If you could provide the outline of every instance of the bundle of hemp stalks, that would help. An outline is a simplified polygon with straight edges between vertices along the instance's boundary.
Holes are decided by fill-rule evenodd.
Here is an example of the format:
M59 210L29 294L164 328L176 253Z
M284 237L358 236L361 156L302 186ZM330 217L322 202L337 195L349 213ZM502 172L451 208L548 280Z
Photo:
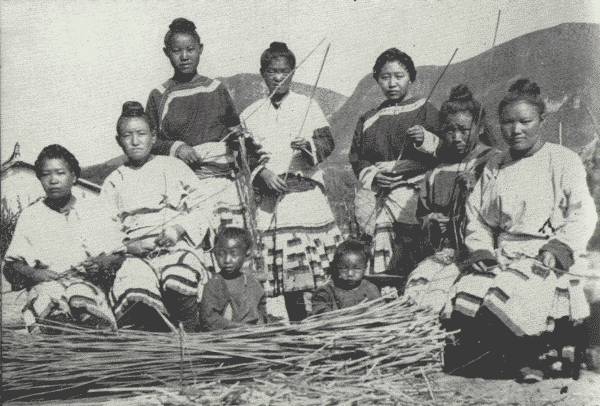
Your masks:
M206 333L176 334L132 331L104 332L56 326L64 334L56 335L26 335L4 330L2 340L2 391L4 399L61 398L87 396L102 389L136 392L139 387L185 385L214 382L232 383L257 380L276 372L292 378L296 375L316 377L321 381L390 373L414 376L440 368L443 343L448 334L440 329L437 314L413 305L408 299L401 298L388 302L382 299L308 318L299 324L277 324Z

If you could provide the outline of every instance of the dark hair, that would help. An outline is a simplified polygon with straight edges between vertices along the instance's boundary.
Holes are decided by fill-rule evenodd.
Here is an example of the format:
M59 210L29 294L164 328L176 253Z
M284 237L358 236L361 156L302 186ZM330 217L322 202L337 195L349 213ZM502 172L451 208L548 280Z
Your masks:
M280 42L272 42L269 47L262 52L260 60L261 72L265 70L273 59L280 57L286 58L292 70L296 68L296 58L293 52L288 48L286 43Z
M442 105L440 111L440 122L444 122L448 115L460 112L469 112L473 118L473 122L479 122L480 120L479 114L481 110L481 120L485 119L485 111L477 100L474 99L472 93L468 87L463 84L459 84L451 89L449 97Z
M541 96L541 91L537 83L533 82L528 79L517 79L509 88L508 92L499 103L498 112L500 117L502 114L502 110L508 105L520 101L524 101L529 103L536 107L540 116L545 112L545 103Z
M248 250L251 248L253 243L252 238L249 232L245 229L237 227L222 227L218 232L214 240L214 246L216 246L218 242L222 242L227 239L235 239L243 242Z
M364 245L360 241L352 239L348 239L337 246L330 268L333 275L337 274L337 270L340 262L342 258L346 255L352 253L361 256L366 264L368 260L368 256Z
M120 129L122 125L127 119L136 117L144 119L151 128L150 120L148 116L145 112L143 106L139 102L135 101L128 101L123 104L122 108L122 112L117 121L116 127L117 133L120 137Z
M373 76L375 80L377 80L382 69L385 64L389 62L396 61L400 63L405 67L409 74L410 80L412 82L416 81L417 72L412 59L409 55L403 52L396 48L389 48L379 55L373 67Z
M170 42L173 36L178 33L189 34L201 45L200 35L197 33L195 24L191 21L181 17L173 20L169 26L169 29L165 35L164 40L164 45L168 50L170 47Z
M46 146L42 149L37 158L34 165L37 178L41 178L42 167L45 161L51 159L61 159L65 161L71 172L73 172L78 179L81 174L81 169L78 161L72 153L63 146L56 144Z

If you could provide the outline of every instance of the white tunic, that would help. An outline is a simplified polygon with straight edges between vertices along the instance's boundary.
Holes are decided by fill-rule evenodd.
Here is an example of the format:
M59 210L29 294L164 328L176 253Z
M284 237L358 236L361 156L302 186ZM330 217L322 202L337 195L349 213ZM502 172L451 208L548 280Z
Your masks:
M467 214L466 245L470 252L485 250L493 253L496 248L503 248L509 251L520 251L533 256L537 255L539 249L552 237L567 245L575 252L575 256L583 252L594 231L597 218L595 206L586 183L586 173L580 158L572 151L556 144L546 143L535 154L512 162L508 153L500 154L490 159L468 201Z
M279 108L275 108L271 102L265 98L260 99L245 109L240 116L241 122L252 134L269 158L265 166L276 174L283 174L287 172L296 173L323 183L323 174L317 163L316 147L313 141L313 135L315 130L329 125L317 102L313 100L309 101L309 97L292 92L290 92L282 101ZM290 147L291 142L300 137L311 144L311 158L307 158L301 151L295 150Z

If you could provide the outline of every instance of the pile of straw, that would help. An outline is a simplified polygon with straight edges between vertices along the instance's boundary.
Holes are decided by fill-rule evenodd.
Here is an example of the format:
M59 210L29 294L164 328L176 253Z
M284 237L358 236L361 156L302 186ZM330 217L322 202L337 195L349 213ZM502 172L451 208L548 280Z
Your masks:
M173 334L124 331L108 333L56 326L65 334L29 336L4 330L2 339L3 369L2 389L5 399L80 395L91 389L116 389L136 391L136 387L179 385L183 387L198 383L251 381L263 378L275 372L295 381L301 379L314 379L320 382L332 381L344 391L344 378L353 379L378 375L390 376L395 375L413 376L439 369L443 342L447 334L439 329L437 316L401 298L387 303L383 299L309 318L298 324L287 325L281 324L208 333L188 334Z

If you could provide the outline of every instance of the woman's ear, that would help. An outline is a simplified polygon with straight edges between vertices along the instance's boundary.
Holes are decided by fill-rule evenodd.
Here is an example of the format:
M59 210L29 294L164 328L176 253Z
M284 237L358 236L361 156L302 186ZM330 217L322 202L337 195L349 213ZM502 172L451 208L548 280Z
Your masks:
M200 43L199 46L199 56L201 56L204 48L204 44L202 43Z
M163 52L167 58L170 58L169 51L167 47L163 47Z

